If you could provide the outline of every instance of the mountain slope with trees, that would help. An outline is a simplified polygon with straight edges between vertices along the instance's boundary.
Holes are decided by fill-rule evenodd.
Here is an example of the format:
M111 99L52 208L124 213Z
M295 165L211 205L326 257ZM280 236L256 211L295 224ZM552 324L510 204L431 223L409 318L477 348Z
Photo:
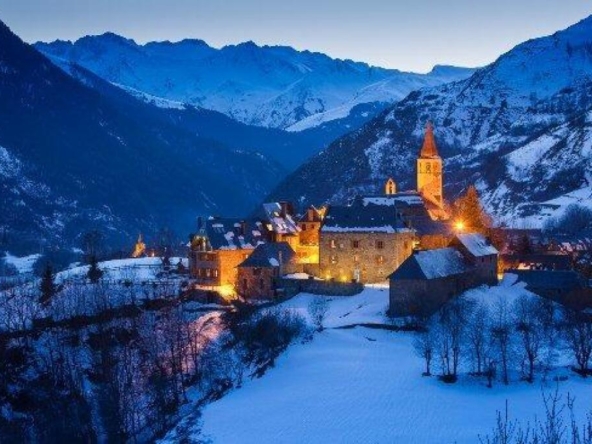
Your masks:
M558 213L569 203L586 201L592 194L588 172L592 161L590 128L592 101L592 17L551 36L525 42L502 56L494 63L479 70L466 80L412 93L363 127L335 141L325 150L288 177L272 194L272 198L281 196L318 204L325 202L343 202L360 192L376 192L387 177L394 176L401 189L415 188L415 160L418 154L426 122L433 122L440 154L446 159L444 177L447 199L452 200L471 184L475 184L487 208L499 220L512 224L540 225L546 217Z
M45 243L73 244L80 234L92 228L102 229L111 242L130 242L140 231L150 233L165 225L181 233L191 229L197 215L201 213L241 214L249 210L280 178L285 170L258 153L234 150L185 128L160 109L111 90L92 88L66 74L33 48L20 40L4 24L0 24L0 171L1 202L0 226L8 239L3 247L9 249L26 246L29 250Z

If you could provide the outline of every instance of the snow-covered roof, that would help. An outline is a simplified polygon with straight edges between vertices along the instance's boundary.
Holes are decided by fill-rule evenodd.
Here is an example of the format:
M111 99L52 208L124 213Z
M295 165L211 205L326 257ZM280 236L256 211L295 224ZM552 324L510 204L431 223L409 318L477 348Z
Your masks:
M367 206L331 206L326 213L321 231L327 233L390 233L407 232L411 231L405 226L393 207L376 205L369 205Z
M281 203L276 202L272 202L270 203L264 203L263 208L265 216L265 220L271 225L272 231L278 234L296 234L301 230L290 214L286 214L282 209Z
M206 221L204 232L199 234L205 234L213 250L237 250L242 249L251 250L255 249L257 245L266 242L260 231L260 223L252 219L246 220L227 218L213 218Z
M252 252L248 258L239 265L239 267L278 267L284 264L292 262L295 257L295 253L288 243L284 242L277 243L273 243L261 244Z
M404 261L398 269L390 275L390 279L398 280L403 279L436 279L465 273L471 269L460 252L453 247L422 251L417 251Z
M475 257L479 257L493 255L498 254L498 250L496 249L486 237L481 234L477 233L465 233L463 234L458 234L456 237L459 242L469 251L469 253Z

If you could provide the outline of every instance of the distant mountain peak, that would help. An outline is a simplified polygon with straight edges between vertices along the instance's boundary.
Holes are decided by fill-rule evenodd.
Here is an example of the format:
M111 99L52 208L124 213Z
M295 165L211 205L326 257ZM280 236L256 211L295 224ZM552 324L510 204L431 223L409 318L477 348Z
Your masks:
M151 97L198 106L220 112L249 125L286 129L306 120L303 129L336 119L347 118L357 105L392 103L400 100L413 90L468 77L470 71L448 69L446 75L435 76L401 72L396 70L372 67L365 63L332 58L324 54L310 51L300 51L288 46L260 46L252 40L216 49L199 40L184 40L180 42L152 42L141 45L112 33L107 33L100 36L90 36L80 39L70 46L57 43L37 44L37 48L49 56L78 64L111 83L142 92ZM368 110L380 108L371 105Z

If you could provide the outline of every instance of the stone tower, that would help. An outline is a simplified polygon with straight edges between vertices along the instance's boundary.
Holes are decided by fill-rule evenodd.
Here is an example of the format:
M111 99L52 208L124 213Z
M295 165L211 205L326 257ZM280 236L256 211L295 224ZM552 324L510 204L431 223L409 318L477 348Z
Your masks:
M426 128L424 142L419 156L417 160L417 190L422 196L436 205L440 208L443 208L442 171L442 160L438 153L434 137L432 124L428 122Z

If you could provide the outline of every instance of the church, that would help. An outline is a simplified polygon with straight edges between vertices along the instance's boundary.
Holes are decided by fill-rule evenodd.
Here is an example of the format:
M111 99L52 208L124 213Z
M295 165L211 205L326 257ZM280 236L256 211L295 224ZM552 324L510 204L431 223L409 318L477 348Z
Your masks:
M415 190L398 191L396 180L388 177L381 194L366 196L358 196L350 206L328 206L320 232L319 241L320 246L319 271L321 278L346 282L375 283L384 281L395 270L416 250L441 248L447 246L454 236L450 225L446 222L449 218L443 195L443 163L436 146L432 124L427 124L424 139L416 164L417 186Z

